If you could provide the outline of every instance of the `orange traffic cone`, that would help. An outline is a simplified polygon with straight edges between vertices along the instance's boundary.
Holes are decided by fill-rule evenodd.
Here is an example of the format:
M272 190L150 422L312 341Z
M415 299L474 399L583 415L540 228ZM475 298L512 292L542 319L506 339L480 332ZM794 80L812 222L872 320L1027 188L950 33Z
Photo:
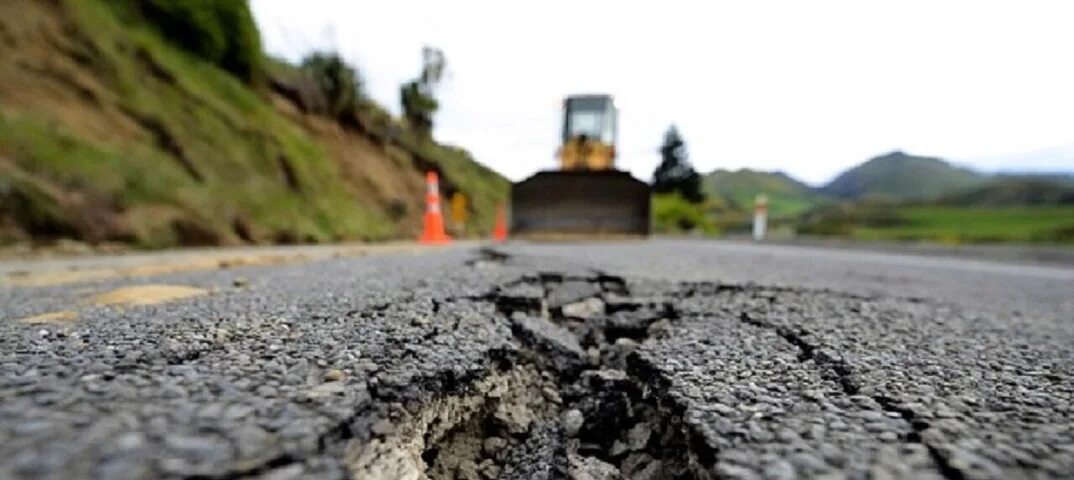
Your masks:
M493 238L495 241L502 242L506 241L508 236L508 231L504 206L501 203L497 208L497 212L493 232Z
M445 232L443 216L441 210L440 198L438 180L438 174L434 171L428 171L426 177L427 190L426 199L426 212L424 218L424 229L419 241L424 244L443 244L450 243L451 239Z

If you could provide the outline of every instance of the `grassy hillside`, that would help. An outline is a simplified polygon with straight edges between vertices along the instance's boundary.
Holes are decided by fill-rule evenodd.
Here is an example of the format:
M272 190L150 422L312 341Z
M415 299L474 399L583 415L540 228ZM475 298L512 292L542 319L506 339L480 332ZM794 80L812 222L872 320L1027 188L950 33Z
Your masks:
M869 197L897 199L924 199L935 198L947 193L976 186L985 182L985 177L975 172L957 167L937 158L913 156L898 151L876 157L843 173L820 190L825 193L839 198L858 199Z
M179 3L72 0L52 2L9 0L0 5L0 241L70 237L92 242L119 241L149 247L250 242L313 242L410 236L416 231L423 195L422 174L426 168L441 170L447 192L459 190L471 197L474 232L490 226L495 203L506 196L507 183L500 176L473 161L464 151L413 138L403 129L376 137L369 128L303 113L290 100L270 90L260 60L243 62L235 49L250 51L249 40L228 40L235 32L225 31L221 45L202 47L167 40L179 27L154 20L151 4L171 8ZM220 54L208 57L201 48Z
M1002 177L978 187L945 195L939 200L943 205L988 207L1005 206L1054 205L1074 205L1074 184L1051 180L1046 177L1039 178L1031 177Z
M734 171L718 169L704 177L704 190L711 196L721 197L731 206L741 210L751 210L757 195L762 193L768 196L770 214L774 217L793 216L823 203L826 199L807 185L792 178L782 172L766 172L744 169Z

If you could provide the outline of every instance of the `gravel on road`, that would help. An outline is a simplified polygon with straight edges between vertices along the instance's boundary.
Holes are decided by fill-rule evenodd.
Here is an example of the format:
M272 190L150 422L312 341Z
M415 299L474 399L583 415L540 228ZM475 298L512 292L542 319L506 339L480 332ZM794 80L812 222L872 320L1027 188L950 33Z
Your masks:
M0 478L299 478L520 479L1071 478L1074 471L1074 383L1073 272L1058 268L849 252L680 241L554 245L509 244L491 249L455 248L422 255L396 254L104 280L59 286L8 286L0 290ZM91 302L100 295L139 285L167 285L205 292L145 305Z

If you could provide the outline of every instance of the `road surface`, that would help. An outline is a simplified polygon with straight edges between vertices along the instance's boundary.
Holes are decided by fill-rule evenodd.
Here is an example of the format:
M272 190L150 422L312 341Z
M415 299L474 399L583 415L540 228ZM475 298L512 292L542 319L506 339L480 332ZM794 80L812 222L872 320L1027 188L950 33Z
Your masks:
M477 245L430 249L403 248L355 255L298 249L267 256L232 252L208 261L190 252L0 265L0 478L298 478L517 479L1074 478L1074 268L821 248L687 240L645 242Z

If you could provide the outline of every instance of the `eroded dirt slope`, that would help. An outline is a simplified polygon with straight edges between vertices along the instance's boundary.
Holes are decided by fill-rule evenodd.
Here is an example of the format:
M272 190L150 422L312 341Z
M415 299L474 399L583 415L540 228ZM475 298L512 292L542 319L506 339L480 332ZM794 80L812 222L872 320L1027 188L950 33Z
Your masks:
M429 142L404 144L354 124L346 125L314 115L307 115L270 80L252 86L173 45L148 23L103 0L13 0L0 3L0 243L42 241L70 238L92 243L115 242L146 247L251 243L296 243L412 237L420 226L426 169L440 170L445 196L459 190L470 198L472 234L484 233L491 225L495 203L506 193L506 182L499 175L473 161L465 152Z

